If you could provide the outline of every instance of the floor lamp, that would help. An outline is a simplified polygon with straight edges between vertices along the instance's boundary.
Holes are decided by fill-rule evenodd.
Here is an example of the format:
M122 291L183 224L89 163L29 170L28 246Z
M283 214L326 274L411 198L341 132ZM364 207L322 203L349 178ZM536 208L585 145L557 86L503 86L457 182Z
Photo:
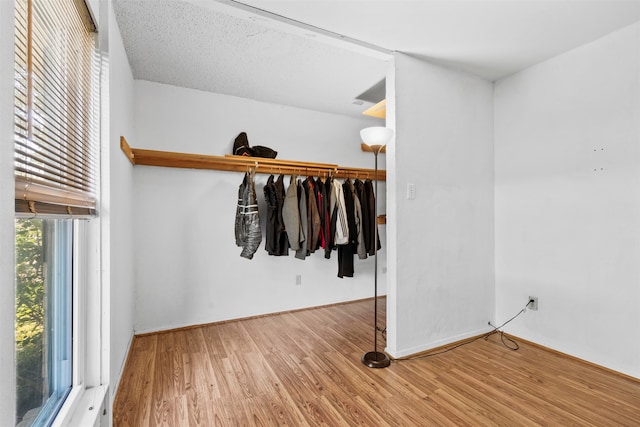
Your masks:
M374 351L365 353L362 357L362 363L371 368L384 368L390 366L390 360L386 354L378 351L377 337L378 333L377 310L377 278L378 274L377 251L378 234L377 219L377 207L374 203L374 239L373 241L374 255ZM364 143L369 146L374 154L375 160L375 196L378 197L378 155L383 148L391 138L393 134L393 130L385 127L370 127L361 130L360 134Z

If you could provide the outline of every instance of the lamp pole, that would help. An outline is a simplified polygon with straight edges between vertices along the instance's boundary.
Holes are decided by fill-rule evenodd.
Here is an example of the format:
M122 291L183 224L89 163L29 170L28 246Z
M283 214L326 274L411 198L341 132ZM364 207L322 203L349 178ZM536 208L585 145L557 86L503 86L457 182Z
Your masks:
M374 253L374 351L365 353L362 357L362 363L371 368L384 368L390 366L390 360L386 354L382 352L378 352L377 338L378 334L377 308L378 304L377 287L378 270L377 251L378 235L377 212L377 203L374 203L374 239L373 243ZM375 163L374 192L376 201L377 201L378 189L378 155L384 146L385 145L369 145L374 153Z

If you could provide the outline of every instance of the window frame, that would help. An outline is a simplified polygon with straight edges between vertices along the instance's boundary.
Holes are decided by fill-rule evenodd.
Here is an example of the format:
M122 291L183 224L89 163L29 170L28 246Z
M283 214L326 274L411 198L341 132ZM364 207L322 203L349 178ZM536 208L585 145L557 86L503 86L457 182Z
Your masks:
M72 326L73 346L72 387L51 425L55 426L78 425L96 425L107 400L109 347L108 330L108 287L103 287L105 277L102 268L102 248L103 220L90 214L73 221L73 319ZM0 150L0 162L2 166L0 174L0 227L3 232L0 241L0 264L3 268L0 278L0 299L0 320L8 319L10 314L14 321L0 326L0 361L5 367L0 372L0 390L5 397L0 402L0 425L13 425L15 421L16 397L15 378L15 288L14 284L15 264L15 195L14 191L15 177L13 171L13 145L6 144ZM14 36L15 11L13 2L0 2L0 60L2 94L11 96L0 98L0 136L13 139L13 87L8 78L13 82ZM102 162L100 155L103 151L101 142L108 136L102 123L108 119L104 98L107 89L105 85L108 62L99 57L99 98L97 102L101 109L98 115L97 176L98 180L95 192L97 211L100 204L100 173ZM89 0L85 4L95 23L99 12L91 7L104 8L103 4ZM103 51L100 45L101 37L95 36L95 49L101 56ZM6 233L10 225L13 233ZM13 345L4 345L12 341ZM14 267L5 269L9 265Z
M15 422L15 385L15 284L15 210L13 156L13 144L0 144L0 396L0 425L10 425ZM15 15L13 2L0 1L0 140L5 141L13 140L14 127L14 114L13 110L14 100L14 25Z
M102 291L99 268L100 262L99 252L101 223L98 217L90 220L74 220L74 254L73 264L85 268L74 268L74 296L73 313L74 319L73 332L74 336L73 353L74 362L72 380L72 388L59 412L51 425L55 427L70 425L92 425L100 414L99 410L104 404L107 388L106 381L103 381L102 368L103 363L102 358Z

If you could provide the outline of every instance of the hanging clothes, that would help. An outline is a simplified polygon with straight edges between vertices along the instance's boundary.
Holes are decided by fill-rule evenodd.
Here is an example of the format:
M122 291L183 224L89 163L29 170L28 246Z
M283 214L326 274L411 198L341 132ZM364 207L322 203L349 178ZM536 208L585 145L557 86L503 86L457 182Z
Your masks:
M359 210L359 202L355 194L355 190L352 182L348 178L343 185L343 190L345 197L345 209L349 232L349 244L353 246L354 252L357 248L359 235L359 224L360 220L358 212ZM357 203L358 209L355 208Z
M284 175L281 174L275 182L276 197L277 203L277 223L275 236L276 238L276 250L278 256L288 256L289 243L283 217L283 210L286 194L284 184Z
M335 223L333 213L336 204L335 201L336 198L334 189L332 184L333 180L328 176L324 182L323 200L324 216L323 232L324 234L324 256L326 259L330 259L332 250L334 249L334 237Z
M235 231L236 245L243 248L240 256L251 260L262 240L262 235L256 194L255 189L254 172L249 172L245 174L242 184L239 187L235 223Z
M337 245L336 240L336 232L338 225L338 195L336 189L334 185L337 181L333 179L328 183L329 185L328 195L329 201L329 207L328 211L330 215L329 225L330 233L330 247L328 248L329 254L326 258L330 257L330 252L336 249Z
M350 227L350 239L353 231L355 235L356 251L359 259L367 259L367 254L364 240L363 217L362 208L356 187L350 180L347 180L348 188L352 195L354 203L353 216L353 223L355 227L355 231Z
M368 247L368 255L374 255L376 251L382 249L377 231L377 220L375 211L376 201L376 196L374 193L373 185L371 180L367 179L364 184L364 191L368 204L368 212L364 215L368 215L368 230L365 230L365 239L367 239L366 234L368 234L368 239L370 243ZM375 244L373 239L377 240ZM374 243L376 248L374 249Z
M311 254L317 249L321 231L321 225L317 202L317 192L313 178L309 177L303 182L303 186L306 188L307 194L307 207L308 229L306 242L307 250L307 255Z
M270 175L263 190L267 204L267 215L266 236L265 249L270 255L279 256L287 256L289 245L282 214L285 196L283 180L284 178L282 174L274 182L274 176Z
M344 218L346 225L346 240L344 244L338 246L338 277L353 277L354 273L354 254L357 249L357 235L358 235L354 211L354 204L353 193L351 189L352 186L350 181L347 181L341 186L340 191L343 196Z
M291 176L289 187L287 190L283 205L283 212L282 210L283 221L287 235L290 248L296 252L300 249L300 233L301 229L300 220L300 215L298 195L298 189L295 175Z
M313 181L315 197L319 217L320 221L320 226L317 247L314 249L325 248L325 217L324 196L326 194L324 191L324 184L319 177Z
M277 202L275 193L274 176L270 175L263 189L264 194L267 207L265 250L270 254L276 254L275 239L275 235L277 216Z
M244 189L247 184L247 174L245 174L243 180L238 189L238 194L236 211L235 218L234 230L235 234L235 241L237 246L241 247L243 246L242 227L242 214L244 210Z
M361 222L362 232L362 244L364 247L364 257L361 256L359 251L359 259L366 259L369 253L369 249L372 247L371 243L373 239L370 233L371 229L369 225L370 220L369 209L369 202L364 187L364 183L357 178L354 183L355 190L361 205L362 223Z
M298 178L297 183L297 187L298 201L300 220L300 234L299 239L300 245L298 250L296 250L295 257L303 260L306 258L307 254L306 240L308 235L308 225L307 200L306 191L301 181Z
M344 189L344 184L340 184L337 180L332 180L332 186L333 190L331 199L332 209L332 217L335 217L335 221L331 220L333 231L333 238L335 246L348 244L350 231L347 212L348 208L345 203L346 199Z

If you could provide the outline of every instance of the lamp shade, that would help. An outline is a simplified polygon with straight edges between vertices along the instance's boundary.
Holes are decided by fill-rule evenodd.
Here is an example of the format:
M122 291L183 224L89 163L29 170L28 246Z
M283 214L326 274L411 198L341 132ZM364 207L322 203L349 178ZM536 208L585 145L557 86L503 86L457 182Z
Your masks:
M371 147L381 147L387 144L391 138L393 134L393 130L389 128L380 126L372 127L365 128L360 131L361 138L365 144Z

